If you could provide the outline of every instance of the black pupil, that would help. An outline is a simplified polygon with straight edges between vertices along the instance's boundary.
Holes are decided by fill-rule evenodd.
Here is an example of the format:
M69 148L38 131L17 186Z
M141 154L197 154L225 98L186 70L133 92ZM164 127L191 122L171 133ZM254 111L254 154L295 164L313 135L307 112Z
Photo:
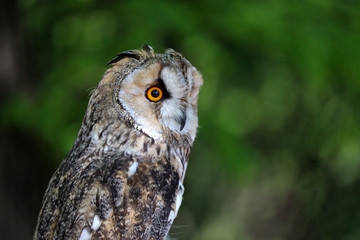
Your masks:
M160 94L160 92L156 89L155 89L151 91L151 96L155 98L157 98Z

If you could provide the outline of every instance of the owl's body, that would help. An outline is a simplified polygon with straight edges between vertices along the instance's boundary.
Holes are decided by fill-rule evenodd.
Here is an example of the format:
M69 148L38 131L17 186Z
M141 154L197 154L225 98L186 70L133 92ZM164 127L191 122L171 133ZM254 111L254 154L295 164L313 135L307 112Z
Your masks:
M143 51L130 51L122 53L110 62L113 66L107 70L102 80L92 95L80 130L74 145L52 178L46 191L35 234L33 239L85 239L119 239L123 240L138 239L164 239L167 234L180 206L184 189L182 185L192 144L195 137L197 126L197 99L202 80L200 73L184 58L171 49L164 54L154 54L150 46L145 46Z

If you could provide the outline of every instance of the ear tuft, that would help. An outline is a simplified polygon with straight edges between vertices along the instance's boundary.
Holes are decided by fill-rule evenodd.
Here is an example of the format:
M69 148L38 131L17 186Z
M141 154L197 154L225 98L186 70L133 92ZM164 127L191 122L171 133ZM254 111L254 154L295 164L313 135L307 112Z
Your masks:
M117 56L108 62L106 65L110 65L115 63L125 58L133 58L139 60L140 58L138 54L131 50L129 51L128 51L117 54Z

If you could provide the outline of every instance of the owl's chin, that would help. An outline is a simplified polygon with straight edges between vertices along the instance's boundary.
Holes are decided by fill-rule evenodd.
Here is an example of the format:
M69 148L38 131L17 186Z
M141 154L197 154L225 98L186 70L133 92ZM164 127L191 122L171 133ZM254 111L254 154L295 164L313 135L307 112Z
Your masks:
M171 125L168 124L163 126L163 130L160 131L150 126L139 126L141 125L132 126L136 129L151 138L156 142L161 143L166 143L164 144L170 143L174 145L175 146L187 147L191 147L195 137L195 132L191 131L192 132L186 131L188 130L185 126L181 132L180 129L180 124L175 121L172 121Z
M163 133L157 129L154 128L154 127L142 125L135 125L134 128L140 131L156 141L163 142L165 140L163 136Z

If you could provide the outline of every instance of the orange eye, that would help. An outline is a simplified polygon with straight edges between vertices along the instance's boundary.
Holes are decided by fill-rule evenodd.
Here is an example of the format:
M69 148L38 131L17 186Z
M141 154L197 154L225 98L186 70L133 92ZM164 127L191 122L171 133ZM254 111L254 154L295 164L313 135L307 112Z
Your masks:
M156 102L161 100L163 96L163 92L161 88L156 86L152 86L154 87L150 87L146 92L146 95L147 99L153 102Z

